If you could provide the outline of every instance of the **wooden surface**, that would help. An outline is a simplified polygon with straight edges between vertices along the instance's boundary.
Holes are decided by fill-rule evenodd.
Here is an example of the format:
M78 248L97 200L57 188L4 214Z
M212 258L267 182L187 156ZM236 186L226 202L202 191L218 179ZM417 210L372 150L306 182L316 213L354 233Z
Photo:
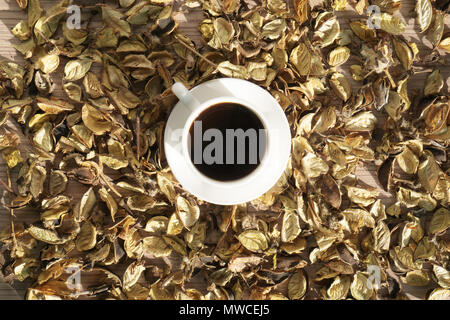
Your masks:
M15 0L0 0L0 59L9 59L18 62L23 61L21 54L11 47L11 43L20 43L14 37L10 31L19 21L26 18L26 13L19 9ZM419 34L417 25L415 25L414 12L414 0L402 1L402 8L395 14L403 18L408 27L404 35L407 40L416 42L420 51L419 55L425 56L431 52L430 45L422 42L424 35ZM200 10L195 9L186 14L178 13L174 16L180 23L180 29L200 45L202 44L197 30L197 25L202 19L202 14ZM30 283L27 282L23 283L16 281L13 286L14 288L4 284L0 284L0 299L14 299L23 298L27 287ZM357 177L370 186L380 187L376 177L376 165L371 166L361 167L357 172ZM348 22L357 19L362 18L352 9L349 6L346 11L336 12L343 30L348 28ZM415 91L423 89L425 79L429 72L423 72L413 76L408 83L409 92L413 95ZM16 212L16 219L21 221L32 222L38 220L39 216L37 212L31 209L24 209ZM69 184L69 189L75 201L80 198L87 188L79 184ZM444 90L448 91L449 86L450 66L445 61L442 65L437 63L435 67L440 69L443 77L447 83ZM9 223L9 212L2 207L0 209L0 229ZM380 197L387 203L392 201L393 195L380 190ZM0 159L0 178L6 181L6 173L4 161ZM55 3L55 1L41 0L43 7L47 8ZM449 31L449 17L446 17L446 31ZM27 144L27 138L23 137L22 143ZM348 75L345 65L342 72ZM357 85L353 84L353 91L357 90ZM13 170L11 174L13 178L17 170ZM57 89L54 95L58 95ZM91 1L84 1L85 4ZM0 192L5 192L1 188ZM99 1L92 1L95 3Z

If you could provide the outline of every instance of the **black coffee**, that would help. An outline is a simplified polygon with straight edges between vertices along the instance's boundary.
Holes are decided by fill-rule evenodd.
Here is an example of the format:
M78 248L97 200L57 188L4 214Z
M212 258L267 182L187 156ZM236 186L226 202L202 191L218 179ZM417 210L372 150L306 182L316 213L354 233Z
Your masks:
M192 162L199 171L210 178L221 181L237 180L246 176L256 169L260 163L265 150L266 137L264 127L260 119L253 111L242 105L235 103L221 103L211 106L202 112L195 120L192 124L189 131L190 135L189 149Z

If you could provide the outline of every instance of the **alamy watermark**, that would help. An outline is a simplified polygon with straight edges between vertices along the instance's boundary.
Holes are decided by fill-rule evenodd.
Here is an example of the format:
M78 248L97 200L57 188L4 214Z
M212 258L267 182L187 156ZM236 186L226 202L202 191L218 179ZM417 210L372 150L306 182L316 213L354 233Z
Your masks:
M266 142L266 130L250 128L244 131L243 129L225 129L225 136L221 130L214 128L210 128L203 132L202 127L202 121L194 121L194 137L188 136L188 145L194 144L188 151L194 150L192 156L194 164L205 164L209 165L214 164L257 164L264 157ZM205 147L203 147L205 141L210 143Z
M371 288L379 289L381 285L381 270L379 266L375 265L370 265L367 267L367 271L369 275L367 281L367 285L370 289Z
M72 5L68 7L66 11L69 16L67 20L66 19L66 24L67 28L72 30L75 29L81 29L81 10L80 6L76 5Z
M81 283L81 269L77 266L70 266L65 269L66 272L70 274L66 281L67 288L70 290L77 291L81 291L82 288Z
M366 10L367 15L369 16L367 20L367 26L371 29L381 29L381 10L379 6L375 5L369 5L367 9Z

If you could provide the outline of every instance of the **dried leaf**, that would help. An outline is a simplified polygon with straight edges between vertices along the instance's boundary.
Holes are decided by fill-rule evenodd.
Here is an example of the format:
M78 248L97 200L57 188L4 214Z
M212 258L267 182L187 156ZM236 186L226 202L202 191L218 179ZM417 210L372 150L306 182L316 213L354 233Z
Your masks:
M176 200L177 215L185 227L189 229L191 227L197 222L200 216L200 211L199 207L195 204L191 204L188 200L180 196L178 196Z
M354 298L358 300L367 300L371 298L373 293L373 290L371 282L368 279L363 273L358 271L354 276L350 287L351 293Z
M283 220L281 232L281 240L284 242L290 242L294 240L300 233L301 232L300 223L298 215L294 212L290 210L287 210L283 216Z
M242 232L238 237L238 239L243 246L250 251L255 252L263 251L267 249L268 248L268 244L267 239L264 234L260 231L256 230L249 230Z
M75 242L77 250L82 251L86 251L91 249L96 246L96 242L97 232L95 228L89 221L85 221L81 226L81 228Z
M417 15L417 22L420 28L421 32L422 32L426 31L429 27L431 23L433 15L433 9L430 0L417 0L416 3L415 7L415 11Z
M305 294L307 289L307 281L305 276L302 270L299 270L290 277L288 284L288 295L290 299L295 300L301 299Z

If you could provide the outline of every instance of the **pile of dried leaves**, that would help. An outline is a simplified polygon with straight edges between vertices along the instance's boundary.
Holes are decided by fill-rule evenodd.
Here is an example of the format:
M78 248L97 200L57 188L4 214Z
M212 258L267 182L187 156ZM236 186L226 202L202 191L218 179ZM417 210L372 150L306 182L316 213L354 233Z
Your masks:
M184 1L181 11L201 7L206 17L199 26L204 44L201 48L178 31L171 0L123 0L83 6L81 29L70 29L66 23L70 1L64 0L44 11L39 0L17 0L20 7L28 12L28 19L17 24L12 31L21 42L16 48L26 59L27 63L0 61L0 151L8 167L8 181L0 181L5 191L3 202L11 217L11 224L0 232L0 279L34 282L27 292L27 299L73 298L86 297L129 299L408 299L408 290L417 286L425 290L424 299L450 299L449 255L450 251L450 179L447 158L450 139L449 94L443 94L444 80L438 69L450 49L450 37L444 34L444 16L449 10L446 1L416 0L417 27L433 48L423 52L402 36L406 26L395 12L402 6L399 0L324 1L314 6L308 0L282 1L196 0ZM283 176L269 192L251 203L230 207L206 204L184 192L169 171L162 148L162 134L167 117L177 100L169 89L176 80L190 87L220 76L236 77L253 81L270 91L286 112L292 131L292 158ZM378 166L378 182L395 196L394 203L382 203L378 189L368 187L358 178L357 168L366 165ZM408 93L408 79L417 72L429 72L423 91ZM355 19L344 29L336 16L346 7L353 7ZM366 9L371 4L381 8L377 29L367 22ZM33 224L19 222L21 209L28 207L39 212ZM83 286L72 285L74 269ZM55 84L65 93L57 98L53 92ZM73 190L85 190L80 200ZM353 81L342 72L344 63ZM13 122L19 130L7 126Z

